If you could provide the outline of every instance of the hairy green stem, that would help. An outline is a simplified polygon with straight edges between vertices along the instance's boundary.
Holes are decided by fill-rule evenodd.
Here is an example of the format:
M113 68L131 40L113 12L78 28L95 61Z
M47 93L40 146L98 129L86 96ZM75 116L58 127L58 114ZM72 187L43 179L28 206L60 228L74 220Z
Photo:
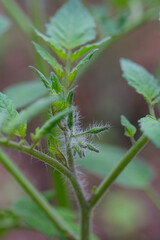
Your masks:
M54 168L58 171L64 175L68 178L70 178L72 176L72 172L55 159L49 156L34 149L31 149L30 146L24 146L20 145L17 143L13 141L7 142L7 139L3 138L4 139L0 139L0 145L1 145L8 148L14 149L18 151L22 152L34 157L34 158L38 159L47 164L53 168Z
M6 169L15 179L20 185L24 190L31 198L40 208L52 222L62 234L70 239L77 239L73 232L72 231L68 226L55 211L48 203L45 199L34 187L21 172L14 164L4 152L0 149L0 161Z
M131 161L136 155L146 144L148 141L147 137L143 136L129 149L129 150L122 159L112 172L111 171L110 175L105 178L97 189L97 190L94 196L91 198L90 203L91 208L93 207L99 202L106 192L111 185L121 173L124 169Z
M5 9L9 15L12 19L25 35L30 36L32 36L33 31L32 26L32 25L29 19L19 6L14 0L0 0L0 1L3 5Z

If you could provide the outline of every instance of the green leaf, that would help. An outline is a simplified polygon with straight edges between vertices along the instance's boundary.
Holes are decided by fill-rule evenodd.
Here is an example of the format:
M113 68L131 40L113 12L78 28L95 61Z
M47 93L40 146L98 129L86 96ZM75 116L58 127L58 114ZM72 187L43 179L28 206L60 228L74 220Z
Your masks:
M10 26L10 22L9 19L4 16L0 15L0 36L7 31Z
M117 165L126 152L125 150L119 147L108 145L101 144L101 146L99 146L99 151L101 151L97 154L92 152L87 152L86 158L78 159L78 164L90 172L100 177L105 177L110 174L110 173ZM117 179L116 182L119 185L125 187L141 189L145 189L151 182L153 179L154 175L152 170L146 163L142 162L139 158L135 158L126 168Z
M51 88L50 84L48 80L39 70L32 66L29 67L31 68L36 71L36 72L42 81L45 87L49 90L51 90Z
M72 62L75 62L80 59L83 55L92 50L100 46L105 43L109 40L110 40L110 37L107 37L102 40L98 42L91 44L86 45L82 47L73 53L70 54L70 59L71 57Z
M76 89L78 86L77 84L76 86L69 91L66 102L67 102L70 107L73 103L73 99L74 93Z
M83 6L79 0L70 0L59 10L58 11L55 16L50 19L50 23L48 23L46 27L47 29L46 33L52 40L53 44L56 48L60 48L73 49L79 46L91 41L95 39L96 35L95 28L95 23L92 17L89 13L87 9Z
M111 227L110 231L111 231L116 228L118 234L118 238L120 239L124 239L124 236L128 236L134 232L138 232L137 231L140 227L144 227L148 221L148 214L146 211L146 206L141 199L128 194L121 191L116 192L112 193L111 192L103 203L101 212L100 214L102 215L103 219L107 220L107 222Z
M34 47L35 45L36 50L43 59L48 62L59 77L62 78L64 75L64 73L62 65L60 65L54 57L49 54L46 50L36 43L34 43Z
M125 135L129 137L133 137L134 136L136 132L136 128L130 123L126 117L122 115L121 118L121 123L125 128Z
M153 99L157 97L160 93L160 88L156 79L148 72L142 67L139 65L129 60L123 59L121 61L121 66L123 73L124 78L127 80L128 84L134 88L138 93L143 95L145 99L148 103L151 103Z
M52 83L52 89L54 89L56 93L58 93L62 92L62 88L63 88L59 81L57 76L56 76L54 72L51 72L50 79L50 80Z
M156 147L160 148L160 120L156 120L156 119L149 115L145 117L140 119L139 121L141 129L145 136L146 136L154 143Z
M11 211L8 209L0 209L0 236L1 236L7 231L18 227L19 225L19 221L18 217L13 214L12 211Z
M41 232L49 238L55 236L55 237L59 237L59 239L63 239L68 240L66 239L65 239L53 224L45 215L39 207L32 201L28 199L22 199L20 200L19 200L13 205L11 211L12 209L13 213L19 217L21 217L28 226L32 228L37 230L37 231ZM75 219L75 215L71 212L65 209L58 208L54 208L58 215L60 215L64 220L67 224L73 223L71 222Z
M42 138L44 136L51 133L51 131L57 124L59 122L65 117L71 113L72 111L73 113L74 108L71 108L64 110L61 112L60 112L48 120L37 133L38 134L34 137L38 140Z
M2 118L4 122L4 120L6 121L1 124L3 124L3 128L2 130L4 133L4 129L8 123L15 120L19 115L15 108L14 104L13 104L12 100L9 99L5 94L1 93L0 94L0 115ZM17 128L17 129L14 130L14 134L20 137L25 137L26 129L26 124L24 120Z
M47 236L49 238L53 237L57 237L57 239L65 240L69 240L68 239L67 237L63 237L62 235L53 224L45 215L43 212L32 200L28 199L22 199L18 201L12 206L11 210L16 216L21 218L27 225L33 229L35 229L40 232ZM54 209L57 213L67 224L73 231L77 237L77 239L80 233L79 225L75 223L76 217L75 213L65 208L59 207L54 207ZM98 238L97 237L92 235L92 240L98 240Z
M6 133L11 133L21 125L24 121L28 121L30 120L40 113L47 109L47 107L57 99L53 98L48 98L50 97L42 99L41 99L34 103L32 105L20 112L21 113L17 116L5 126L4 131Z
M42 82L38 81L31 81L29 82L25 82L18 84L12 86L3 91L5 92L4 93L12 100L14 104L17 109L24 107L36 100L42 97L48 93L47 89L43 86Z
M52 41L52 38L50 38L38 31L38 30L34 28L35 32L37 35L38 36L42 38L52 49L59 57L60 59L65 60L67 59L67 54L65 50L65 49L57 47L57 49L54 45L54 41Z
M84 65L88 63L93 55L98 49L95 49L93 50L79 62L75 68L73 68L73 70L68 74L67 79L69 82L73 82L74 78L75 80L76 75L80 68L84 66Z

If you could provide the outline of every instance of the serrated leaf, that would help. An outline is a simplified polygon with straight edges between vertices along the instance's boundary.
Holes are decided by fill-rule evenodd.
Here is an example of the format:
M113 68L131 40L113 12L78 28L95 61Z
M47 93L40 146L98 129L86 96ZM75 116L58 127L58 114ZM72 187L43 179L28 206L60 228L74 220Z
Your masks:
M32 66L29 67L31 68L37 73L39 77L42 81L45 87L49 90L51 90L51 88L50 84L48 80L39 70Z
M96 36L95 27L95 23L92 17L89 13L87 9L83 6L79 0L70 0L59 10L58 11L55 16L50 19L50 24L49 22L46 26L47 31L46 32L48 36L52 39L53 43L53 44L56 48L60 48L73 49L77 47L93 40Z
M35 32L37 35L38 36L42 38L52 49L57 55L57 57L58 55L60 59L65 60L67 59L67 54L65 50L65 49L57 47L57 49L54 45L54 41L52 41L52 38L50 38L40 32L36 29L34 27Z
M36 50L43 59L48 62L59 77L62 78L64 75L64 73L62 65L59 64L56 59L52 56L43 48L38 44L36 43L34 43Z
M42 82L38 81L31 81L29 82L25 82L18 84L12 86L4 90L4 93L12 100L14 104L17 109L24 107L36 100L42 97L48 93L47 89L43 86Z
M93 50L86 56L81 60L80 61L74 69L73 67L73 70L68 74L67 79L70 83L73 82L74 78L75 79L77 73L80 69L82 67L89 62L94 53L99 49L95 49Z
M5 94L1 93L0 94L0 115L4 118L2 119L6 121L4 122L3 123L3 128L2 130L4 133L4 129L8 123L15 120L19 115L15 108L14 104L13 104L12 100L9 99ZM25 137L26 129L26 125L25 121L22 121L20 125L14 130L14 134L20 137ZM4 116L5 114L5 118Z
M72 112L73 112L74 108L68 108L70 109L63 110L63 111L58 113L47 121L38 132L36 136L34 137L38 140L42 138L44 136L51 133L51 131L57 124L59 122L65 117Z
M154 117L153 119L153 117L149 115L145 117L140 119L139 121L141 129L145 136L146 136L154 143L156 147L160 148L160 121L155 119Z
M109 40L110 40L110 37L107 37L98 42L91 44L86 45L82 47L73 53L70 53L70 58L72 62L75 62L80 59L83 55L92 50L100 46Z
M57 99L55 98L44 98L39 100L33 104L31 105L27 108L20 112L20 114L13 119L5 126L4 131L6 133L11 133L16 129L21 126L21 124L25 121L29 121L40 113L47 109L47 107Z
M105 177L110 174L110 173L117 165L126 152L125 150L121 148L116 146L110 145L101 144L99 147L99 153L97 154L92 152L88 152L85 158L79 159L78 160L78 164L90 172L100 177ZM136 157L133 160L124 170L121 174L116 180L116 183L121 186L124 187L134 188L139 189L146 189L146 187L150 184L154 177L153 171L150 166Z
M156 79L148 72L141 66L129 60L123 59L121 61L121 66L123 73L124 78L127 80L128 84L134 88L138 93L143 95L145 99L148 103L151 103L153 99L157 97L160 93L160 88Z
M10 25L10 23L9 19L4 16L0 15L0 35L1 35L7 31Z
M134 136L136 132L136 127L135 129L134 125L131 124L126 117L122 115L121 118L121 123L125 128L125 135L129 137L133 137Z

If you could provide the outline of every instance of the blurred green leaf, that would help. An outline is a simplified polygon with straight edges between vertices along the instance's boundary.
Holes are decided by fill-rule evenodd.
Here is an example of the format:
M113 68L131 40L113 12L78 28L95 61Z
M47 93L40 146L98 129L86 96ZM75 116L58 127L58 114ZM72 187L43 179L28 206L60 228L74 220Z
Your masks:
M27 108L23 110L13 119L5 126L4 131L6 133L11 133L20 126L23 122L31 120L33 118L45 110L57 99L53 98L48 97L48 98L41 99L34 103L30 106Z
M10 25L10 23L9 19L4 16L0 15L0 36L7 31Z
M47 90L40 81L32 81L30 82L26 82L14 85L4 90L4 92L13 102L16 108L18 109L26 106L39 98L40 98L47 94L48 91Z
M156 147L160 148L160 120L156 120L156 119L149 115L145 117L140 119L139 121L141 129L145 136L146 136L154 143Z
M67 238L63 237L53 224L45 215L33 201L28 199L23 199L19 200L12 206L11 211L18 217L19 217L24 220L25 223L30 227L37 230L37 231L41 232L49 238L52 237L58 237L58 239L64 240L68 240ZM78 237L79 231L79 227L80 226L75 223L76 218L76 214L73 212L65 208L59 207L54 207L54 208L58 215L62 217L66 223L69 225ZM98 240L98 238L94 236L93 235L92 240Z
M106 177L117 165L121 159L124 155L126 151L122 148L110 145L106 145L102 144L98 148L100 152L98 153L88 152L85 158L79 159L77 160L78 164L88 171L100 177ZM146 163L142 162L139 158L135 158L126 168L117 179L116 182L119 185L125 187L141 189L145 189L151 182L153 179L154 175L153 171Z
M52 40L53 45L57 48L60 48L73 49L79 46L91 41L95 39L96 35L95 28L95 23L92 17L89 13L87 9L83 6L79 0L69 0L56 14L55 16L50 19L50 24L49 22L46 26L47 30L46 32L47 34Z
M108 227L111 227L111 229L115 229L116 227L116 233L114 230L113 235L118 235L118 236L126 234L130 234L145 226L147 222L147 217L146 210L143 203L139 200L128 195L120 192L115 192L117 193L110 194L106 199L106 200L103 205L102 204L103 210L102 215L109 225Z
M128 84L134 88L138 93L143 95L146 101L149 103L160 94L160 88L158 84L158 82L154 77L153 75L152 75L148 72L141 66L129 60L125 59L121 59L121 66L123 73L123 77L127 80Z
M122 115L121 118L121 123L125 128L125 135L129 137L133 137L134 136L136 132L136 128L130 123L126 117Z
M17 227L19 226L19 218L12 213L13 212L7 209L0 209L0 236L1 236L7 232L7 231Z
M0 93L0 109L1 121L5 121L0 123L3 127L1 128L4 133L4 131L5 127L12 121L14 121L19 115L15 108L15 107L11 99L7 98L9 97L2 93ZM20 125L15 129L14 130L14 134L20 137L25 137L26 131L26 125L25 121L26 120L22 121Z

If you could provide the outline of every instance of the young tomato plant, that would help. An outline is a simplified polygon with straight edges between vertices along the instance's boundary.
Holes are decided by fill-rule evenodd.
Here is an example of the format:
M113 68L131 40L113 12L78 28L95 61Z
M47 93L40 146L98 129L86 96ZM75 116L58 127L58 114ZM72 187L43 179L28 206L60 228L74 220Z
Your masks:
M87 64L98 49L98 47L110 40L110 37L106 37L100 41L94 42L96 38L96 26L94 20L86 8L77 0L70 0L59 10L46 26L46 34L41 33L38 29L34 28L35 34L45 42L52 51L52 54L46 50L36 42L33 43L37 52L53 69L49 76L43 73L41 69L31 66L45 87L39 96L48 95L36 101L18 113L12 101L7 95L0 93L0 145L5 147L14 149L34 157L39 160L45 163L58 172L71 184L78 204L80 215L80 228L75 222L75 216L70 210L59 207L53 207L49 204L50 194L44 195L39 193L14 164L2 149L0 149L0 161L21 186L27 193L31 199L23 199L18 201L9 209L3 209L1 215L4 219L9 216L11 223L11 227L21 227L23 218L25 225L35 229L43 233L48 237L56 237L57 239L92 240L99 239L92 234L92 223L93 211L108 189L135 156L146 144L150 140L158 147L160 147L160 121L156 117L154 107L160 100L160 88L156 79L142 67L128 60L122 59L121 64L123 75L127 82L131 86L140 94L144 96L149 108L149 115L139 120L140 129L144 133L137 141L135 138L136 128L122 115L121 122L125 129L125 135L131 139L132 146L107 176L104 162L101 166L97 159L97 156L100 150L93 144L93 137L109 131L110 124L93 124L86 129L82 129L78 110L74 105L74 94L77 88L77 78L79 70ZM77 163L82 166L105 177L100 186L93 188L90 194L86 193L80 180L77 169ZM36 128L34 133L30 134L31 145L26 139L27 125L29 121L39 114L47 110L49 114L48 120L40 127ZM44 137L47 140L48 154L42 153L42 141ZM94 152L95 161L91 162L85 158L87 152ZM33 94L30 88L31 94L25 99L29 104L37 98L31 95ZM144 183L134 179L132 183L142 187ZM24 107L23 102L20 102L18 107ZM149 181L151 177L147 175L146 181ZM92 163L97 164L95 168Z

